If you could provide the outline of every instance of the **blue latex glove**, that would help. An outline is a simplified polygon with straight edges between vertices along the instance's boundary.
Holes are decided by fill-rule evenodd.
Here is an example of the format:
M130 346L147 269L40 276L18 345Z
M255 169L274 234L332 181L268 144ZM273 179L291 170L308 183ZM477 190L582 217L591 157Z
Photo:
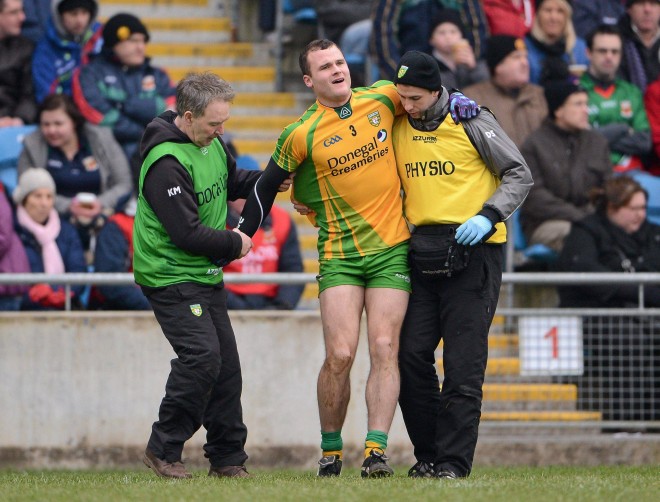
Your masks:
M460 92L456 91L451 93L449 97L450 109L450 114L455 124L459 123L460 119L468 120L477 116L481 110L477 103Z
M464 224L460 225L456 231L456 239L458 244L474 246L479 243L484 236L491 230L493 226L489 219L481 215L476 215L467 220Z

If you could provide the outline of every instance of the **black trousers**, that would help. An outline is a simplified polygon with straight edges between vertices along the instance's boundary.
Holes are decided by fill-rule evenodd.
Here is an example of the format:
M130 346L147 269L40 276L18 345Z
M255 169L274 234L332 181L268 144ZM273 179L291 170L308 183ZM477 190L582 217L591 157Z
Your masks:
M143 288L153 308L157 320L177 356L171 363L171 371L166 384L165 395L160 405L158 421L153 424L148 446L156 456L169 462L180 461L184 443L203 425L207 432L207 441L204 447L205 455L214 467L233 465L243 465L247 458L244 448L248 430L243 422L241 405L242 375L235 337L226 308L226 291L221 287L212 287L189 283L183 283L157 289Z
M460 476L467 476L471 471L481 414L482 392L488 353L488 334L498 300L503 266L503 251L500 245L481 245L472 250L467 268L451 277L429 279L420 276L411 262L412 292L402 330L399 356L401 387L399 402L404 422L413 445L416 459L432 462L440 469L450 469ZM441 392L435 366L435 351L442 338L443 342L444 379Z

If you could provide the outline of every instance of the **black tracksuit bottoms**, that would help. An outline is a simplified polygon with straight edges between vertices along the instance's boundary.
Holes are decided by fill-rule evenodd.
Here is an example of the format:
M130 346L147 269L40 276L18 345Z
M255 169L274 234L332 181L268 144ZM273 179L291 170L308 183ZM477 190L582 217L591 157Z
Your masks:
M412 292L402 330L399 357L401 388L399 401L405 425L414 447L414 454L417 460L434 463L437 469L448 469L460 476L467 476L471 471L481 414L482 390L488 356L488 334L498 300L503 266L503 245L480 245L472 249L468 268L450 277L430 279L419 276L411 262ZM443 344L444 379L441 392L435 366L435 352L441 339Z
M207 441L204 446L205 454L213 467L243 465L247 458L244 448L248 430L243 422L241 405L242 375L235 337L226 308L226 292L222 286L207 286L188 282L160 288L143 288L153 308L157 321L177 356L171 363L171 370L166 384L165 395L160 405L158 421L153 424L148 447L158 458L171 462L180 461L184 444L203 424L207 432Z

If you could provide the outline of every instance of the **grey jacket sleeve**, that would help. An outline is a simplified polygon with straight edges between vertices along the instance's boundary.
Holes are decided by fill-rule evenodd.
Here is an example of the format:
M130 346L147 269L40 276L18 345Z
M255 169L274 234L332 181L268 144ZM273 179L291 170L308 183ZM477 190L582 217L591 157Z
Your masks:
M99 199L105 211L114 211L120 198L130 193L132 189L132 180L128 161L122 149L115 139L110 128L85 124L85 133L89 141L92 152L100 167L102 183Z
M501 184L493 194L484 204L484 208L494 209L500 216L502 221L506 220L524 201L533 183L530 170L524 158L513 142L506 134L489 109L482 107L479 115L474 119L461 122L468 136L488 168L500 179Z

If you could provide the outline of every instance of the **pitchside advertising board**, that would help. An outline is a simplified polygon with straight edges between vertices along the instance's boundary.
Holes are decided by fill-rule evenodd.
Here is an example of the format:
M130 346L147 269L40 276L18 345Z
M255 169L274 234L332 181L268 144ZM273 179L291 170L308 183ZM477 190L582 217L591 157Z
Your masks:
M531 316L519 318L520 373L524 376L555 375L583 375L582 320L577 316L558 317L548 316Z

